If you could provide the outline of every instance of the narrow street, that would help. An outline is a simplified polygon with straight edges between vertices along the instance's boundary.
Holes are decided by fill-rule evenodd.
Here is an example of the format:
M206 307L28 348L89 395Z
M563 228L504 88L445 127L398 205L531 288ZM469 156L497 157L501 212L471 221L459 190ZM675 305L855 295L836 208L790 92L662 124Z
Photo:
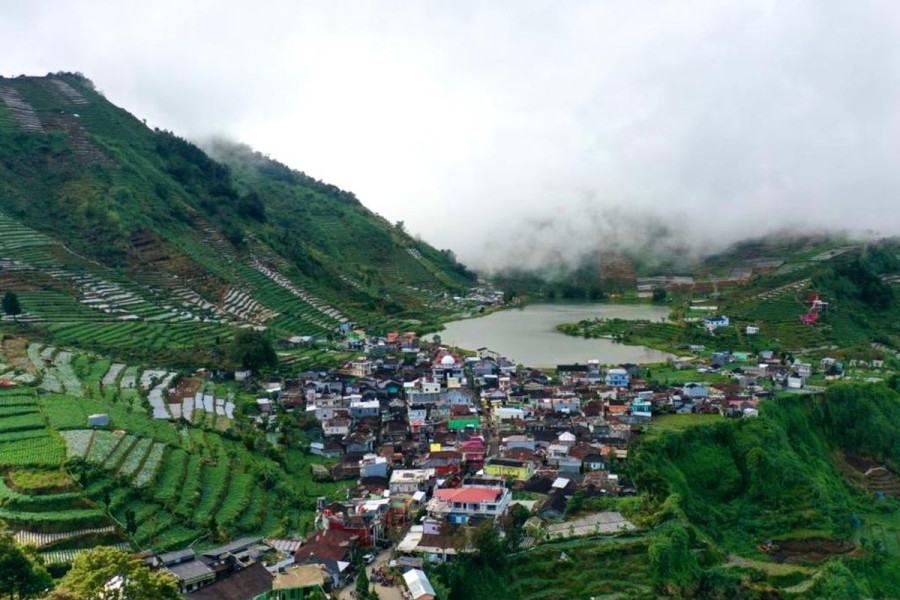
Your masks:
M381 567L386 566L390 559L391 550L385 550L378 554L374 562L366 567L367 574L380 600L402 600L401 587L402 583L390 587L374 584L372 581L372 575L374 571ZM354 600L354 594L356 587L355 581L343 588L338 596L338 600Z

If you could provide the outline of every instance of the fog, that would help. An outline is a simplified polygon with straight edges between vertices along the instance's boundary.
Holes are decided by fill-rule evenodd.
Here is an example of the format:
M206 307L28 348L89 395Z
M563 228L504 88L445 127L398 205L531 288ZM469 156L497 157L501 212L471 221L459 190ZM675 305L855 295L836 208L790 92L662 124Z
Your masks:
M82 71L113 101L155 125L199 141L219 135L244 142L293 167L354 192L369 207L478 268L555 265L564 269L590 251L653 247L662 252L706 253L739 239L773 231L872 230L891 235L900 229L897 200L900 189L900 6L896 2L788 0L754 2L690 1L445 2L94 2L4 2L0 7L0 74Z

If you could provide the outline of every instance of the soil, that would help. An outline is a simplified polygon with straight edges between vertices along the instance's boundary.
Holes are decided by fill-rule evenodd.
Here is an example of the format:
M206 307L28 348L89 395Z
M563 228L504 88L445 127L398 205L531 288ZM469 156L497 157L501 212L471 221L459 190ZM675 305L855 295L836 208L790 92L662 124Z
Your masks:
M178 404L182 402L184 398L193 397L203 381L199 378L189 377L182 377L177 384L176 387L168 392L168 401L171 403Z
M856 551L856 547L851 541L815 537L809 538L782 540L777 542L778 550L772 553L772 557L778 562L799 563L821 563L836 555L847 555Z
M857 470L862 479L862 483L869 492L874 493L882 492L886 495L891 495L900 497L900 477L870 457L855 455L847 455L846 458L847 463Z

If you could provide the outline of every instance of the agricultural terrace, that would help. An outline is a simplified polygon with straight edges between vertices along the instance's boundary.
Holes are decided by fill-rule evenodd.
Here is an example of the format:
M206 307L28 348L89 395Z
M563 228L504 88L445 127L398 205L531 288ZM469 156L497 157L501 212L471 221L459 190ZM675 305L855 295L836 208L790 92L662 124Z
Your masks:
M247 402L230 387L189 378L177 378L175 373L126 365L32 343L22 350L23 358L41 383L38 388L24 386L0 390L0 470L4 475L0 496L0 517L13 527L21 539L36 541L49 562L71 559L71 551L98 545L128 544L134 548L170 549L192 543L210 544L243 534L276 535L309 530L317 497L339 498L346 484L312 482L310 465L324 462L299 450L276 452L240 442L233 416L239 402ZM170 412L177 405L182 417L154 418L148 396L156 389ZM90 415L108 415L109 426L89 428ZM49 392L44 382L50 373L62 384ZM183 411L188 400L194 404L190 421ZM177 396L188 391L193 394L185 399Z

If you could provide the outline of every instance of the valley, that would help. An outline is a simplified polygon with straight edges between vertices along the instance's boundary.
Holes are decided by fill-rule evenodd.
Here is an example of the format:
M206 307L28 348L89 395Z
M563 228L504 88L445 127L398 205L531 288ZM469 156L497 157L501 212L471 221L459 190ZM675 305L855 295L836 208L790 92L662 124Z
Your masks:
M748 240L676 268L674 260L654 269L639 257L602 254L613 268L572 272L567 279L543 280L533 273L478 273L364 207L355 195L274 161L246 146L219 140L201 147L145 123L110 103L80 74L0 79L0 516L3 543L63 590L92 556L138 557L179 596L202 600L247 587L241 599L370 596L368 579L386 596L417 593L445 600L595 598L888 598L900 596L900 411L900 248L896 240L813 236Z

